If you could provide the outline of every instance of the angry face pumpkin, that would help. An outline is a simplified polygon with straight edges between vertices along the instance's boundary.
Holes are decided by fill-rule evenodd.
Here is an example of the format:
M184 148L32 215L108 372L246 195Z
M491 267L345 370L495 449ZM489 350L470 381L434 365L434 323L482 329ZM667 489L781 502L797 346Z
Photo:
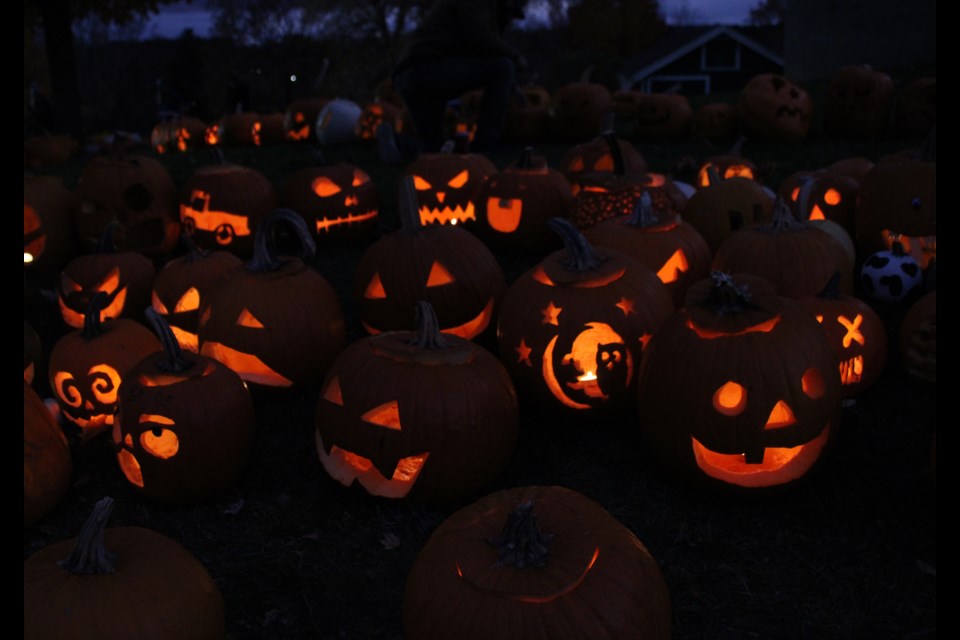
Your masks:
M474 225L477 220L477 210L482 188L487 179L498 171L496 167L488 158L478 154L456 154L451 151L422 154L408 165L404 174L413 178L421 225L439 224L444 225Z
M378 229L379 197L375 186L366 172L348 162L335 165L311 167L300 170L289 178L281 192L281 202L283 206L298 212L304 219L318 243L346 242L367 240L376 235Z

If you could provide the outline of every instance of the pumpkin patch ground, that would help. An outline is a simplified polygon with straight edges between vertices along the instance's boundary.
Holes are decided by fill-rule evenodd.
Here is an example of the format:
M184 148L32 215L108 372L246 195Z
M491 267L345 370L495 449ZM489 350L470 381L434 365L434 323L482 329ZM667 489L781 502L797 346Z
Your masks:
M886 367L869 388L844 401L828 447L811 473L785 489L761 494L712 492L683 482L650 451L638 427L636 410L591 421L562 421L519 396L519 425L513 454L501 475L471 496L440 504L372 497L359 486L346 487L329 476L318 458L314 429L322 380L287 389L252 388L256 425L248 462L235 484L208 500L186 504L155 503L125 480L109 438L84 439L66 427L72 461L70 485L56 506L24 528L24 559L54 542L76 537L96 502L107 495L116 500L109 527L147 527L180 543L202 563L223 595L228 639L404 639L404 593L412 567L431 535L453 514L490 493L515 487L557 485L580 493L603 508L638 538L657 562L669 593L675 639L936 638L936 581L935 382L911 376L898 356L899 327L918 291L901 303L869 301L885 327L890 346ZM799 170L822 168L842 158L861 156L875 160L916 143L916 139L841 142L813 133L794 146L749 141L743 151L764 171L764 183L772 188ZM347 345L366 337L354 291L354 273L369 243L320 246L310 264L331 286L342 303ZM380 164L375 147L358 144L329 149L327 160L359 166L377 187L381 234L397 229L397 186L405 167ZM225 148L230 163L257 168L278 190L295 171L317 164L312 143ZM70 331L48 293L57 287L58 273L32 270L25 272L25 318L36 330L48 356L53 343ZM690 139L637 145L652 171L668 173L681 157L705 160L718 150ZM197 166L209 163L207 151L158 155L178 186L185 185ZM493 250L509 286L546 256ZM77 158L54 172L73 190L87 159ZM534 150L556 168L572 143L544 144ZM516 162L522 147L516 144L488 157L500 170ZM483 615L480 601L460 601L465 617ZM677 404L667 412L682 416L686 407L665 391L659 402ZM33 381L41 398L53 397L44 375ZM496 336L483 334L478 344L497 354ZM416 396L429 397L430 389L416 388ZM587 588L591 573L575 588Z

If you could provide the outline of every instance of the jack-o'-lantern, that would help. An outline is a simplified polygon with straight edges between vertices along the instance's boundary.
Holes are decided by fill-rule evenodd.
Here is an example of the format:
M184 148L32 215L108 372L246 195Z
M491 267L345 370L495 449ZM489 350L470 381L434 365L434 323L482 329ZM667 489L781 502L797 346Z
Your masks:
M572 202L571 186L562 173L548 166L543 158L535 158L531 147L525 147L517 162L488 178L481 192L480 201L483 205L478 234L492 245L503 249L534 254L542 253L559 243L556 236L545 224L552 217L565 216Z
M573 490L557 486L523 486L495 492L457 511L436 528L414 560L404 589L403 632L407 640L514 638L522 628L525 640L567 640L574 639L615 640L628 637L662 640L671 638L672 615L669 590L655 559L641 541L598 503Z
M368 241L375 237L379 228L379 196L375 186L367 173L355 165L342 162L334 165L321 165L303 168L288 178L283 187L280 196L281 206L294 210L302 216L318 244Z
M156 337L139 322L122 317L101 322L98 313L107 301L107 294L100 293L91 300L83 328L66 334L60 338L52 348L49 361L49 384L59 405L61 415L78 428L83 439L89 439L113 426L118 405L118 391L127 374L142 358L160 349L160 344Z
M502 135L504 142L528 144L546 140L549 134L550 118L550 94L543 86L531 84L517 87L507 109Z
M287 140L293 142L305 142L311 140L318 115L329 100L325 98L306 98L295 100L289 104L284 115L284 129Z
M201 304L229 273L243 263L234 254L224 251L206 251L198 248L189 235L183 235L187 248L187 253L166 263L157 274L154 281L151 302L152 308L164 318L182 348L192 352L198 352L198 329Z
M266 146L279 144L285 141L284 120L284 113L272 113L262 115L251 124L251 141L254 146Z
M317 116L314 132L318 142L322 145L336 145L352 143L355 139L355 128L361 116L362 108L357 104L349 100L339 98L331 100L324 105Z
M513 385L501 362L484 348L459 337L441 333L430 304L422 301L416 305L416 332L390 332L362 339L349 346L332 365L321 391L316 414L316 449L327 474L348 487L355 482L371 495L439 503L470 497L495 479L505 468L513 452L518 432L518 405Z
M682 213L686 222L694 226L706 240L712 253L716 252L724 241L732 234L742 229L768 222L772 219L774 200L764 187L755 180L741 177L737 177L712 183L708 187L697 189L688 199Z
M108 303L100 312L101 323L111 318L126 317L138 317L144 308L149 305L150 294L155 276L155 268L150 260L139 252L127 251L108 253L104 247L103 252L79 256L70 261L60 274L57 290L57 299L62 318L68 326L78 329L84 326L84 319L91 299L100 292L106 294ZM111 229L104 231L104 246L111 236Z
M598 131L602 131L604 118L614 110L612 94L605 85L585 80L568 83L558 88L553 95L550 109L552 139L564 142L583 142L596 137Z
M52 510L60 501L70 487L73 468L71 453L65 436L37 392L25 380L23 413L24 429L24 526L35 523Z
M837 356L843 397L852 397L872 386L882 372L886 363L888 346L887 333L882 320L874 309L861 299L840 293L839 282L840 274L836 274L818 295L800 298L799 303L820 322Z
M806 476L820 459L840 421L841 383L835 353L818 322L796 303L778 296L772 284L756 276L717 273L689 288L686 306L669 318L649 342L640 371L638 402L641 432L649 448L667 470L704 487L748 491L787 486Z
M894 97L894 81L888 74L873 69L868 65L847 65L836 70L830 79L824 104L823 129L831 135L875 139L883 135L887 128Z
M206 145L213 147L220 144L220 129L221 125L219 121L208 124L204 134L204 141Z
M905 252L900 242L894 238L892 249L879 251L868 256L860 268L860 283L867 296L874 300L889 303L900 303L920 289L923 282L923 273L920 264L910 255Z
M252 385L281 388L298 387L319 383L331 362L346 344L343 310L334 289L311 265L316 247L302 218L292 210L278 209L269 215L256 234L253 258L241 268L233 270L202 303L198 337L201 354L212 357L227 365ZM270 235L281 222L290 227L301 246L301 257L275 255L269 241Z
M79 201L73 193L65 187L61 179L51 176L24 176L24 269L61 269L76 253L75 223L79 208Z
M732 139L740 130L739 114L735 105L727 103L709 103L701 106L694 112L691 124L691 135L695 138L702 139L715 143Z
M576 145L567 151L561 160L559 167L572 185L578 184L580 177L602 173L618 173L622 175L639 175L647 172L647 164L641 153L629 141L616 137L612 130L608 130L587 142ZM617 161L618 154L623 167L618 170Z
M631 409L635 395L636 370L643 356L643 347L674 308L669 293L654 272L630 258L605 248L591 246L568 220L556 218L547 223L562 237L565 248L552 253L537 265L517 279L507 290L499 316L497 334L500 356L514 380L521 398L528 398L538 406L569 418L587 421L599 414L616 413Z
M771 281L780 295L793 299L819 294L836 272L841 274L841 288L846 293L853 293L853 265L845 248L831 235L817 227L797 221L784 199L778 199L771 222L765 225L742 229L730 235L720 246L714 256L712 268L729 273L750 273Z
M913 80L901 87L897 95L894 111L894 121L897 132L902 136L919 137L927 135L936 125L936 77L921 77Z
M119 145L114 155L95 157L88 161L79 178L75 193L80 202L80 209L76 221L78 235L85 251L94 251L98 246L105 229L112 223L118 223L114 228L113 245L122 250L138 251L152 257L165 255L175 246L180 232L180 221L177 215L177 195L176 186L167 168L157 159L140 155L125 155Z
M361 322L368 333L375 334L388 331L413 329L412 310L418 301L427 301L432 305L439 320L442 331L472 340L484 333L491 324L506 286L503 272L495 257L483 242L470 232L458 226L430 224L421 225L414 178L406 177L401 181L399 205L401 228L385 235L367 248L356 267L353 284L354 301L358 307Z
M463 94L458 98L447 103L443 118L443 131L446 139L456 139L461 138L467 143L473 142L476 136L478 119L480 111L480 107L483 97L483 91L479 89L469 91Z
M708 158L700 167L697 173L696 187L701 188L709 186L723 180L738 177L760 181L760 172L758 167L750 160L744 157L741 151L746 138L740 137L730 150L725 154Z
M439 153L422 153L405 168L403 175L413 177L421 225L475 225L477 220L477 207L484 182L497 171L497 167L485 156L473 153L455 153L453 144L447 142Z
M218 163L197 168L184 185L181 192L180 217L185 232L192 236L197 245L207 250L227 250L244 259L252 254L254 236L260 223L278 205L278 196L272 182L258 170L244 166L226 163Z
M657 209L677 215L686 204L686 197L670 178L662 174L650 173L631 175L623 175L616 169L614 173L603 173L583 175L573 188L574 194L570 218L579 229L586 230L606 220L632 214L642 195L647 194L654 203Z
M95 636L101 640L132 638L155 640L167 638L223 638L228 636L223 596L216 583L201 562L180 543L152 529L136 526L106 527L115 501L109 496L98 501L78 537L46 545L24 561L24 640L41 640L45 638L75 638ZM106 603L127 603L108 613Z
M925 270L936 260L936 228L937 184L936 161L900 156L890 156L875 163L862 182L856 214L856 233L858 246L862 252L868 254L884 249L891 250L894 240L899 241L905 251Z
M381 124L388 123L396 130L396 124L401 114L400 108L388 102L372 102L365 105L355 125L354 134L356 139L363 142L371 142L376 141L376 131Z
M813 222L831 219L845 229L852 237L855 233L855 215L860 185L853 178L829 171L810 172L806 171L799 171L787 177L778 189L779 196L786 202L797 219L802 222ZM804 186L809 184L807 193L803 191ZM802 194L806 198L801 201Z
M809 94L801 87L780 74L765 73L755 76L747 82L740 94L738 105L742 125L748 133L759 139L773 142L794 143L804 140L808 135L812 121L813 111L813 101Z
M923 385L935 385L937 377L936 367L937 363L937 342L936 291L934 290L920 297L909 307L900 324L898 346L901 363L910 379Z
M669 93L645 93L640 96L635 105L632 118L632 136L639 140L654 140L658 141L679 139L688 135L692 124L693 111L687 98L683 94Z
M638 261L654 271L667 288L676 308L682 307L687 287L709 275L712 256L704 238L695 228L684 222L679 214L655 207L649 193L644 192L636 204L632 214L606 220L587 230L584 234L591 244L612 249Z
M239 112L226 114L220 119L217 131L218 144L222 146L241 146L253 144L253 125L260 120L260 114L255 112Z
M246 464L252 447L255 424L253 401L242 379L224 364L200 354L182 352L175 337L159 314L150 308L147 314L162 347L139 360L126 375L119 398L117 418L113 425L112 439L119 466L127 480L147 498L166 503L194 503L214 497L232 485L238 478Z
M170 152L185 152L189 150L199 148L206 144L206 137L207 125L195 117L187 116L181 116L179 118L158 124L151 133L151 145L158 154L162 154Z

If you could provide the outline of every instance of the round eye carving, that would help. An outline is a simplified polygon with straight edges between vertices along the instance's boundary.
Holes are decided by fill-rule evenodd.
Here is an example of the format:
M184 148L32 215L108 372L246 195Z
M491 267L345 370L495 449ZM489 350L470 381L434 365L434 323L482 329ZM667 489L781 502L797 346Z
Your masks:
M841 195L839 191L833 188L829 188L824 195L824 202L829 205L834 206L840 203L842 199Z
M728 381L716 390L713 396L713 406L719 413L729 416L734 416L743 412L747 404L747 390L741 385L732 381Z
M329 178L325 176L321 176L314 179L311 186L315 194L321 197L328 197L336 194L340 192L341 188Z
M163 459L168 459L176 455L179 449L179 440L175 432L165 428L156 426L151 429L142 433L140 437L140 441L145 451L154 456Z
M802 389L806 395L813 399L819 399L825 394L825 383L822 375L818 369L812 368L805 371L802 377Z

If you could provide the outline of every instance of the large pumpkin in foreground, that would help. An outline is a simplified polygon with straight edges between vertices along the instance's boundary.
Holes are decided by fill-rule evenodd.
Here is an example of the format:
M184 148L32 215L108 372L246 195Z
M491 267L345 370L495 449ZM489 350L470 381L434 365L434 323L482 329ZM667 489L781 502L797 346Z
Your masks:
M527 486L495 492L453 514L435 530L417 556L404 589L403 627L406 640L491 640L497 638L522 638L526 640L613 640L628 639L665 640L671 637L671 603L666 584L657 563L642 542L600 505L576 491L557 486Z
M753 490L790 485L804 476L815 466L838 425L841 394L840 377L833 348L817 321L795 302L777 295L771 283L753 275L732 276L718 272L689 289L686 306L666 321L647 346L638 381L640 428L650 450L668 470L699 485L734 490Z
M72 458L67 440L37 392L25 380L24 387L24 525L33 524L53 509L60 501L70 487L73 469Z

